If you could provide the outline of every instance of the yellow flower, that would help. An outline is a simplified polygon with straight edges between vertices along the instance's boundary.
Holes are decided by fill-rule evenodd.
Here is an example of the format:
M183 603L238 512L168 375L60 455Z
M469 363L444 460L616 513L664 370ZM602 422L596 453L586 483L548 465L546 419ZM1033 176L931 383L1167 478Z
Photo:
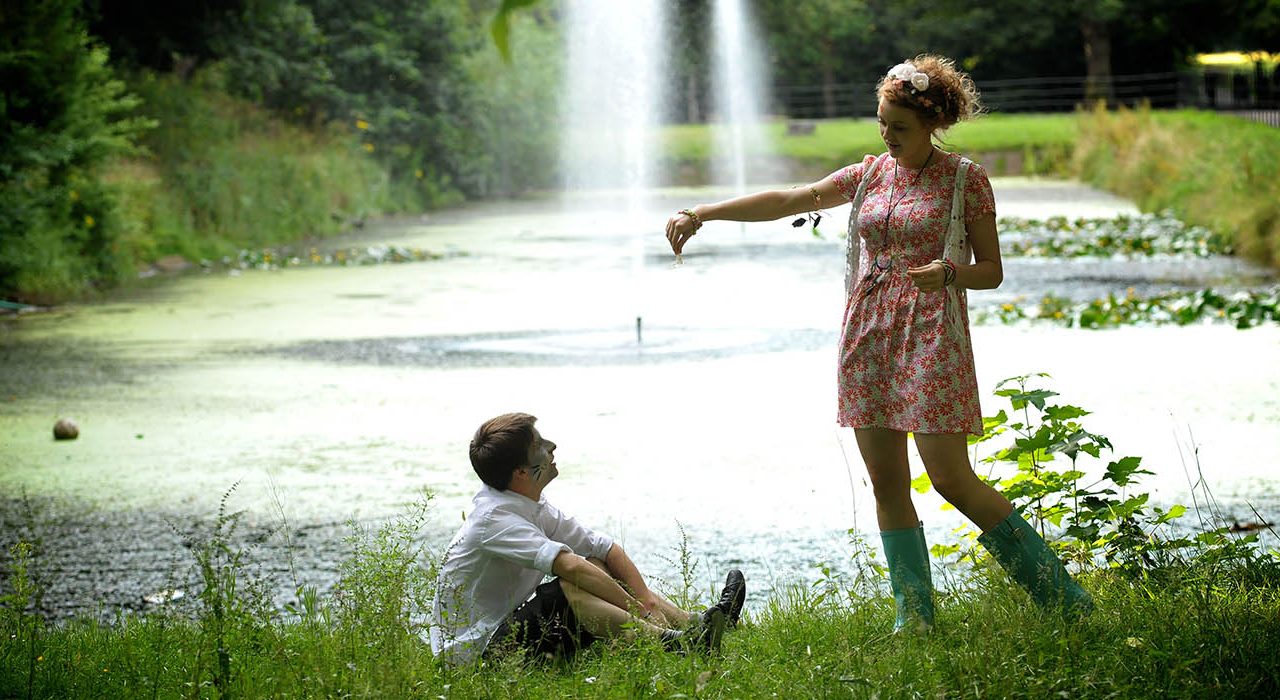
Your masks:
M87 228L93 228L95 225L95 219L89 215L84 215L84 223Z
M1057 311L1053 314L1054 318L1062 319L1064 315L1062 311Z
M1009 303L1006 303L1002 305L1002 309L1007 312L1012 311L1015 309L1014 305Z
M364 151L372 153L375 149L374 144L367 142L363 144Z
M415 169L415 175L417 179L423 179L425 175L424 171L421 169Z
M355 123L357 129L362 130L367 130L369 127L369 123L362 119L357 119Z

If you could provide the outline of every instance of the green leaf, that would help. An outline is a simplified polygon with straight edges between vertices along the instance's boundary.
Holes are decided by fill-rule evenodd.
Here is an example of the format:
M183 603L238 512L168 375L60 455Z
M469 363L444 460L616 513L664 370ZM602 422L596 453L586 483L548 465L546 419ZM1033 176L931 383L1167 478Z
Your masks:
M919 476L911 480L910 484L912 489L921 494L927 493L931 487L931 482L927 472L922 472Z
M945 559L945 557L956 554L960 551L960 544L954 544L948 545L940 544L934 544L930 549L930 554L934 557L940 559Z
M1141 457L1128 456L1111 463L1107 466L1105 477L1118 485L1126 485L1132 481L1132 475L1141 473L1150 474L1145 470L1140 470Z
M491 32L494 43L505 61L511 63L509 44L509 26L510 14L515 10L537 4L541 0L503 0L491 24Z
M1062 406L1049 406L1044 409L1046 417L1052 420L1068 420L1091 414L1090 412L1079 407L1068 405Z
M1157 525L1163 524L1180 517L1187 511L1186 507L1180 504L1176 504L1166 512L1160 514L1154 524ZM1156 512L1160 512L1158 508Z

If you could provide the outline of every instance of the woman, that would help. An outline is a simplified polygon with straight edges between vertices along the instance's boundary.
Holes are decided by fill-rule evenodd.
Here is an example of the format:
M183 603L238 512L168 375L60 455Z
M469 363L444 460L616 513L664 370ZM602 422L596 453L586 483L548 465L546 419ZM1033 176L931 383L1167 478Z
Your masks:
M1061 562L1001 494L976 476L969 462L966 434L983 434L964 290L998 288L1003 278L992 189L983 168L934 145L934 135L981 112L978 93L971 79L943 57L923 55L892 68L877 86L879 128L888 152L846 167L807 187L766 191L680 211L667 222L666 235L677 256L705 220L766 221L817 210L838 200L854 202L850 225L845 308L838 369L838 423L853 429L874 490L879 524L897 609L895 629L931 627L934 615L928 551L911 495L906 439L911 432L935 490L983 530L979 540L1039 605L1069 614L1085 613L1093 607L1089 595L1070 578Z

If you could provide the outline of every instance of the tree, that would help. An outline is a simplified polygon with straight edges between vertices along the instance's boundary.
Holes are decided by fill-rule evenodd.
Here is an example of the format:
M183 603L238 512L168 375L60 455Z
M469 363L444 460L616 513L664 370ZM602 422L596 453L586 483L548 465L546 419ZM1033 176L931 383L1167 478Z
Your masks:
M113 190L99 181L100 168L108 158L133 150L133 138L150 122L126 114L137 104L107 65L108 51L90 40L81 17L78 0L2 0L0 8L0 154L0 295L35 301L52 300L128 274L127 261L118 252Z
M865 0L815 0L799 3L782 0L765 0L759 4L761 22L768 36L770 54L777 82L781 85L821 85L821 117L843 116L837 98L837 85L853 82L873 82L887 67L886 35L881 32L870 4Z

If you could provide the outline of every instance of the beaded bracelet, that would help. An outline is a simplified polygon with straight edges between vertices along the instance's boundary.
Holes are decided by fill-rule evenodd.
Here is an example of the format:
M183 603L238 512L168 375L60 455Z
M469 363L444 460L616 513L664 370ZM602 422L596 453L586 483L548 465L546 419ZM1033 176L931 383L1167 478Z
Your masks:
M943 287L951 286L955 280L956 276L956 269L953 263L948 259L935 259L930 262L942 265L944 269L944 276Z
M695 226L694 230L695 232L702 227L703 223L699 216L691 208L687 208L678 211L677 213L685 215L689 217L694 222Z

